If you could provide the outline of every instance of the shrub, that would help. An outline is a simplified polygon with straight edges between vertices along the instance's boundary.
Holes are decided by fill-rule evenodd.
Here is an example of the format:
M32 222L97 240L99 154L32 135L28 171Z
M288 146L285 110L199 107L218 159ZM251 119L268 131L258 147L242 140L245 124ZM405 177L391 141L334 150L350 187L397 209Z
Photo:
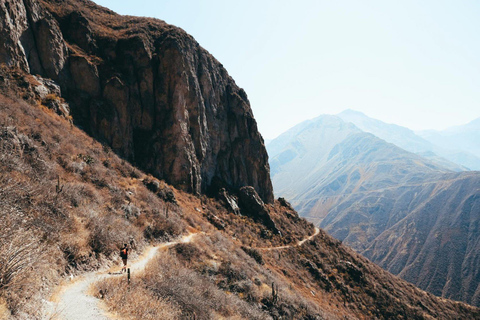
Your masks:
M121 278L104 280L95 284L95 291L104 293L104 297L105 301L110 308L123 315L132 317L138 319L154 320L161 319L181 319L181 312L177 306L170 299L159 297L153 298L150 291L144 287L138 282L132 282L130 286L127 286L126 281Z
M262 254L256 249L243 246L240 248L251 257L258 263L261 265L265 264Z
M116 252L123 243L129 243L133 239L136 243L140 243L140 237L137 230L126 220L119 217L113 214L107 214L103 216L92 216L86 227L91 231L89 243L93 251L97 254L103 254L108 257L112 255L112 253Z
M174 246L174 248L177 254L187 261L191 261L199 258L201 254L197 247L194 244L190 243L180 243Z
M144 235L147 240L151 240L155 239L160 240L167 241L183 233L184 227L183 223L177 222L172 219L158 218L145 228Z

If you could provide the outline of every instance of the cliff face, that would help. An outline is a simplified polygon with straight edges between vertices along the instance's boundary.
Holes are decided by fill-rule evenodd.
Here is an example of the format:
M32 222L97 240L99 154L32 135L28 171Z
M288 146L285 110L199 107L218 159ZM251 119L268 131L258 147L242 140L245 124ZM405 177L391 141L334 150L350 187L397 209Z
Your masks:
M235 191L243 186L252 185L264 201L272 203L273 197L267 155L262 138L259 133L245 92L237 86L220 63L182 30L155 19L120 16L89 1L69 1L0 0L0 34L5 43L0 50L0 62L36 74L56 80L62 88L63 95L69 103L74 121L92 135L108 144L118 153L146 171L184 190L196 193L216 192L219 188L226 187Z

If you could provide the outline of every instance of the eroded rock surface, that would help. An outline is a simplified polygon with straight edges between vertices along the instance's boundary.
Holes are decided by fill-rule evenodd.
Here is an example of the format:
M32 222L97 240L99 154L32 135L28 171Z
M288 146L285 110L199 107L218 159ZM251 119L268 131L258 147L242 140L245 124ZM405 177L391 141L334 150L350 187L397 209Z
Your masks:
M262 200L268 203L273 202L273 193L269 173L269 166L263 140L257 129L246 93L238 87L221 64L184 31L159 20L121 16L90 1L28 0L0 0L0 35L4 42L0 47L0 63L56 80L70 105L74 121L96 138L107 143L119 154L156 177L187 191L214 194L223 187L236 190L244 186L253 186Z

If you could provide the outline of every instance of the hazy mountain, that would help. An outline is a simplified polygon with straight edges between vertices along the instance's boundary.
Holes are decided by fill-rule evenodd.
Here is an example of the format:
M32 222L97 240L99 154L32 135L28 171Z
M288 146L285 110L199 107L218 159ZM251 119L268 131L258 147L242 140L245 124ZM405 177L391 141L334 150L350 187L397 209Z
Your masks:
M471 262L480 257L480 227L477 222L480 193L480 172L452 172L439 165L378 138L334 116L322 116L312 120L306 121L284 133L268 145L274 189L277 196L285 196L301 214L388 270L436 294L479 304L479 289L480 278Z
M305 121L284 133L267 145L270 158L270 164L275 193L289 198L302 215L307 215L314 203L305 199L314 200L320 195L329 195L341 193L349 194L354 190L370 190L374 188L396 186L401 182L416 182L425 177L427 173L440 173L449 171L441 166L412 153L406 151L373 135L362 131L352 124L345 122L337 116L324 115L315 119ZM336 176L331 175L332 171Z
M389 124L376 119L371 118L360 112L348 109L337 115L347 122L351 122L363 131L371 133L378 137L396 145L408 151L416 153L445 167L451 170L456 171L475 170L480 169L480 157L477 157L470 153L465 151L454 151L450 148L424 138L408 128L393 124Z
M463 151L480 158L480 118L476 119L467 124L453 127L447 129L442 131L436 131L432 130L424 131L419 131L418 134L425 139L438 146L458 152ZM476 169L480 170L480 165Z
M353 123L356 126L363 131L371 133L378 137L396 145L408 151L416 153L431 151L436 147L433 144L417 135L412 130L395 124L389 124L376 119L371 118L360 112L349 109L342 112L337 115L339 117L344 121Z

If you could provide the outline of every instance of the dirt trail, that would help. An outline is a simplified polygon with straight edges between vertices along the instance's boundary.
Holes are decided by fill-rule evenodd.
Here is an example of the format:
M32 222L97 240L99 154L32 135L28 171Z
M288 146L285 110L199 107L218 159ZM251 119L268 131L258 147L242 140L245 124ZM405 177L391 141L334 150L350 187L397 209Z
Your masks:
M110 319L104 310L99 306L100 300L87 293L89 288L93 283L114 275L109 275L106 270L88 273L79 279L61 289L56 305L52 305L45 319L70 320L106 320ZM149 247L138 259L129 266L132 274L138 273L143 271L148 263L154 258L159 249L169 247L179 243L189 243L199 233L191 233L175 241L164 243L154 247ZM294 244L284 246L261 248L254 249L269 251L301 246L307 241L312 239L319 234L320 229L316 228L314 234Z
M319 234L320 230L319 228L315 227L315 233L310 236L296 243L291 245L287 245L274 247L254 247L255 249L260 250L267 251L284 249L293 247L297 247L302 245L307 241L311 240L312 239L317 235Z
M50 307L50 310L45 318L49 319L68 320L108 320L109 318L105 312L99 305L99 300L87 293L89 287L94 283L105 278L116 275L109 275L106 270L88 273L76 281L63 288L59 295L58 302ZM164 243L154 247L150 247L140 256L138 260L133 263L129 266L132 274L142 272L148 263L154 258L159 249L169 247L179 243L191 242L196 233L191 233L175 241Z

